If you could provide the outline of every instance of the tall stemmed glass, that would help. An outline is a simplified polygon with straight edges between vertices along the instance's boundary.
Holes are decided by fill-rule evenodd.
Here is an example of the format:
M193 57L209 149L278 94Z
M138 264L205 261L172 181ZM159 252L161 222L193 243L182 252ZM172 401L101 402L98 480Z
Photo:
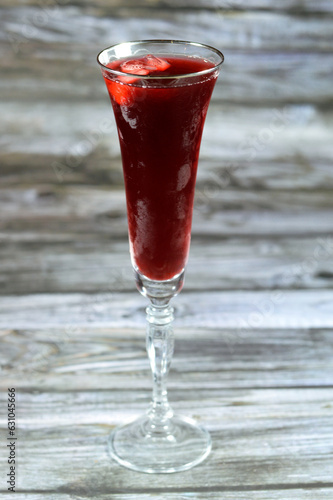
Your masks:
M133 422L115 429L109 438L109 450L112 457L126 467L143 472L174 472L188 469L204 460L211 450L211 439L209 433L190 419L174 415L167 398L166 380L174 349L173 312L170 301L182 288L184 281L184 271L189 252L195 183L201 136L210 99L224 57L217 49L198 43L170 40L146 40L118 44L101 51L98 58L114 111L121 149L125 184L131 259L139 292L151 301L146 310L148 323L146 345L153 376L153 393L151 405L146 414Z

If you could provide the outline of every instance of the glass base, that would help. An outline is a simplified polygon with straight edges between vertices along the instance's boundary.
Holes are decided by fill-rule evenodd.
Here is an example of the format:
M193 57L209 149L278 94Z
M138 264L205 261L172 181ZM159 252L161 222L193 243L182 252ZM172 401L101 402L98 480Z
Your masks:
M112 458L125 467L138 471L149 473L172 473L187 470L202 462L209 455L211 448L211 439L209 433L190 419L174 416L169 420L167 425L159 430L154 430L151 424L151 419L146 415L129 424L117 428L111 433L108 443L109 452Z

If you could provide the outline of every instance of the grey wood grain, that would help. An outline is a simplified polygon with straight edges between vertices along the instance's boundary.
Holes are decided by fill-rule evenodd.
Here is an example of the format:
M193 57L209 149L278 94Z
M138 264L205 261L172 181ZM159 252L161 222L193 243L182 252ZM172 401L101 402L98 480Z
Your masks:
M163 499L168 500L187 500L194 497L198 500L226 500L275 500L281 498L281 492L273 489L266 491L246 488L246 493L238 490L234 491L225 489L218 492L199 491L194 493L169 493L162 492ZM108 500L111 498L115 500L136 500L140 497L140 500L156 500L162 498L161 494L157 493L117 493L97 494L94 496L90 495L90 497L85 494L82 495L77 493L70 494L62 493L53 493L48 491L40 493L29 492L29 500L44 500L46 492L48 500L86 500L86 498L97 498L100 500ZM283 500L313 500L314 497L317 500L331 500L333 491L331 488L312 487L308 490L293 488L285 488L283 491ZM16 493L15 497L19 500L25 500L27 497L25 493Z
M186 291L257 289L269 290L278 287L282 289L296 288L313 289L331 288L333 276L333 240L329 237L297 238L293 237L261 238L204 238L194 235L186 276ZM38 241L28 242L22 237L19 242L3 242L0 248L0 295L48 292L51 289L54 293L65 292L101 292L108 290L114 292L133 291L134 286L133 275L129 260L129 246L126 240L113 241L105 234L103 239L98 235L91 241L89 235L74 234L63 241L56 239L62 234L55 234L53 240L44 242Z
M227 414L223 422L219 414L219 431L211 429L215 447L210 456L200 469L182 473L182 477L172 476L160 476L153 481L150 476L130 472L110 461L106 451L106 441L109 433L113 426L110 418L107 424L90 424L82 419L63 419L63 425L54 423L52 428L42 428L37 432L24 426L21 435L21 459L20 476L26 492L34 491L36 482L41 490L85 495L89 498L102 494L110 494L123 492L140 494L155 493L163 494L174 493L178 494L235 490L272 490L297 489L301 486L304 490L323 486L332 487L331 476L332 469L330 457L332 439L329 416L326 421L319 417L315 419L285 419L275 412L276 418L250 418L242 407L242 412ZM315 422L322 430L322 437L314 438L314 432L308 430ZM34 465L37 459L43 462L43 476L35 472ZM57 405L58 411L66 415L66 399L63 399L62 409ZM111 412L114 407L110 404L103 410ZM127 416L120 415L119 420L123 422ZM309 457L310 452L314 459L310 464ZM55 460L56 456L61 456L61 460ZM39 443L35 448L36 438ZM280 405L285 402L281 398ZM305 408L310 404L307 400ZM202 419L202 423L209 423Z
M326 155L321 151L295 152L287 157L271 159L258 158L244 162L240 158L235 158L230 148L225 148L216 144L213 149L221 148L222 157L218 159L216 151L214 159L209 156L209 149L205 142L209 139L206 132L202 144L197 179L197 205L202 205L209 201L209 195L215 196L218 190L240 189L244 191L273 189L289 191L294 193L298 190L318 190L325 191L333 189L332 161L329 149ZM22 153L0 151L1 167L1 187L6 189L16 187L33 187L39 189L39 196L51 197L56 195L58 185L73 185L107 186L110 190L115 187L123 187L123 178L120 157L100 144L88 154L84 156L81 164L74 168L66 162L66 155L31 153L28 156ZM63 174L59 179L53 166L56 163L64 166ZM107 137L113 142L113 133Z
M213 10L217 9L242 11L243 10L249 11L253 10L284 11L300 14L305 13L325 13L329 14L332 10L332 5L330 0L303 0L300 2L297 0L283 0L273 3L268 0L229 0L162 0L138 0L140 1L127 0L123 1L119 0L95 0L94 5L104 8L146 8L150 10L171 8L176 9L203 9ZM87 0L62 0L58 5L71 6L92 6ZM24 0L24 6L40 6L37 0ZM10 7L14 4L9 0L1 0L0 6L5 7Z
M285 394L298 388L311 389L315 398L314 388L327 388L327 395L332 387L332 368L333 336L332 329L281 329L251 328L240 330L230 328L180 327L175 319L176 347L168 385L176 400L185 392L190 391L192 397L196 390L205 391L223 391L231 397L239 392L245 399L251 390L267 390L274 399L274 390L285 389ZM121 390L130 392L136 401L142 389L147 394L151 389L149 364L145 350L145 325L138 324L137 328L109 327L97 327L93 321L89 327L50 326L43 329L1 330L1 357L2 378L0 384L2 391L6 388L15 365L21 394L26 394L25 401L29 399L29 394L49 393L50 403L61 392L87 391L85 399L89 406L95 390L101 392L100 405L105 392L110 391L120 395ZM27 412L34 415L36 410L27 408ZM42 378L43 390L37 388Z
M41 7L22 7L18 13L16 8L3 9L2 21L5 32L13 35L6 40L21 40L20 48L24 53L28 48L29 41L50 44L51 52L55 43L60 42L59 50L65 42L74 44L73 48L80 44L85 47L102 43L110 37L111 30L113 40L144 39L145 33L157 34L160 30L165 38L183 30L183 39L191 40L197 29L196 39L215 40L215 44L226 49L258 50L260 48L268 51L282 49L288 52L307 49L311 51L315 50L329 53L332 39L332 27L329 16L300 16L296 14L263 12L225 12L215 9L211 12L192 10L187 11L163 9L153 10L136 10L129 13L122 8L119 12L97 9L92 5L85 9L64 6L56 11L49 10L49 17ZM307 30L307 37L302 36L305 26ZM74 52L68 54L69 59L74 58ZM280 37L288 32L288 39ZM13 61L9 67L15 68ZM209 25L210 32L206 33Z
M73 0L42 4L34 0L19 2L0 1L0 81L0 172L0 406L5 408L7 387L16 386L19 430L17 498L30 500L145 499L324 500L333 498L332 467L333 333L332 304L333 249L332 42L332 1L323 0L285 1L131 0ZM174 300L176 348L169 379L170 399L176 411L191 416L210 429L214 448L208 460L194 470L171 476L150 476L124 470L109 459L105 444L111 428L144 412L150 399L151 379L145 348L145 300L135 291L129 263L125 206L119 148L106 92L94 57L102 47L126 39L157 37L194 39L220 47L226 58L207 119L201 152L194 217L192 247L184 291ZM0 463L0 498L9 497L4 484L5 462ZM1 436L6 435L6 414L0 411Z
M332 101L332 91L330 86L333 60L332 54L312 51L285 52L286 47L282 47L278 50L267 51L256 49L252 52L245 47L224 49L223 42L218 45L225 54L225 60L220 79L216 86L213 99L233 104L259 106L263 104L277 106L282 102L298 105L305 103L326 107L326 101ZM36 60L28 59L31 52L39 52L42 42L36 43L31 49L32 41L22 45L25 50L19 60L19 64L24 72L24 78L11 69L16 56L8 42L3 49L8 55L6 72L2 71L0 89L6 101L22 101L24 96L30 103L42 100L58 101L65 103L105 100L106 92L98 72L96 73L95 58L100 48L113 43L104 39L93 45L93 49L89 46L83 47L79 44L73 46L73 60L64 59L68 56L67 42L62 44L60 53L59 45L54 41L55 51L50 47L44 57L40 57ZM181 36L181 28L178 32L171 29L165 36ZM217 45L216 40L206 39L202 36L200 41ZM87 64L84 68L85 77L80 76L83 70L81 59L87 59ZM64 79L64 75L70 73L70 80ZM153 34L146 33L146 37L153 37ZM287 33L281 33L281 38L285 37ZM188 38L195 38L190 32ZM50 67L50 61L57 61ZM138 20L139 26L142 20ZM306 30L306 25L302 28Z
M318 188L325 189L332 188L333 178L331 166L333 159L333 147L331 139L333 131L333 114L329 111L323 112L307 105L252 108L248 106L238 108L215 103L209 111L202 142L198 182L198 191L204 191L206 182L208 192L215 192L234 185L248 189L252 187L260 189L274 187L283 189ZM109 103L105 99L105 103L72 103L70 107L64 104L41 102L36 106L25 103L2 103L3 119L0 128L3 133L1 155L2 187L46 184L43 191L47 193L50 188L47 184L85 183L123 186L118 141ZM47 117L52 115L52 123Z
M332 328L333 322L331 307L333 296L332 290L277 290L266 291L239 291L182 293L175 301L178 327L232 328L237 330L236 335L241 335L244 330L255 330L259 328ZM143 328L145 324L143 309L147 305L146 300L137 293L113 293L111 288L100 293L94 294L40 294L0 297L0 328L34 328L39 327L50 328L54 324L72 329L90 326L92 322L98 327L120 327Z
M73 233L89 235L92 241L95 234L102 235L112 242L120 238L127 241L127 227L124 194L120 189L111 193L106 185L101 188L78 187L69 189L60 189L57 196L39 196L39 192L36 188L7 190L3 194L0 204L3 208L0 230L5 239L13 235L13 239L18 239L17 233L21 233L23 239L38 240L37 234L52 233L69 234ZM207 202L198 204L193 217L193 235L205 237L224 237L228 236L265 237L307 236L311 238L329 237L333 230L332 210L329 193L321 197L315 193L300 193L294 197L277 192L266 194L244 194L243 202L241 191L237 200L232 198L232 192L223 199L224 192L208 197ZM274 210L274 202L277 208L283 206L283 211ZM318 208L311 207L311 199L314 206L320 199ZM228 208L228 196L231 201ZM309 206L304 205L309 199ZM331 246L328 242L329 253Z
M121 16L96 10L91 7L85 12L76 7L64 6L54 15L43 13L40 7L2 9L2 25L3 35L1 43L5 56L3 63L2 91L6 99L28 99L71 100L100 99L106 93L96 69L96 54L102 47L125 39L162 38L194 39L218 46L225 52L226 60L215 95L225 101L262 103L267 102L310 102L322 104L328 99L332 99L331 78L333 60L331 50L333 33L331 20L323 16L298 17L294 15L262 12L197 12L183 12L176 10L138 11L129 18L126 12ZM38 21L41 15L46 19Z
M199 469L181 474L181 484L176 475L171 477L159 476L154 485L149 476L126 471L109 460L105 446L107 435L114 425L130 420L145 409L150 397L150 380L147 364L131 363L131 358L144 356L144 341L142 333L131 331L102 331L95 328L93 332L88 330L59 342L57 352L49 356L41 371L32 369L31 361L34 353L35 339L39 342L51 333L43 331L9 332L4 336L20 349L20 354L12 357L20 368L20 379L16 378L20 426L20 480L24 491L56 491L76 495L118 494L122 491L134 494L170 494L227 493L263 490L297 491L301 483L303 490L317 488L319 484L331 487L332 411L332 380L313 381L308 385L307 372L315 363L332 368L332 331L280 330L272 336L267 331L258 336L256 331L248 331L242 342L236 342L232 351L225 349L218 339L221 332L180 332L174 370L170 374L170 397L176 410L188 414L207 426L212 433L215 446L209 459ZM296 364L300 375L288 386L267 385L268 378L276 385L276 373L284 371L285 377L290 377L290 368ZM0 382L4 388L13 381L13 376L6 367ZM71 375L57 368L72 362ZM43 465L43 477L34 468L39 459ZM250 373L252 384L242 385L238 377L245 381ZM229 384L218 377L224 372L229 378ZM214 376L207 380L208 363ZM72 363L80 357L84 364ZM111 369L115 360L118 364L117 370ZM192 369L199 351L198 364ZM98 357L104 352L104 364ZM40 387L41 379L46 381L44 388Z

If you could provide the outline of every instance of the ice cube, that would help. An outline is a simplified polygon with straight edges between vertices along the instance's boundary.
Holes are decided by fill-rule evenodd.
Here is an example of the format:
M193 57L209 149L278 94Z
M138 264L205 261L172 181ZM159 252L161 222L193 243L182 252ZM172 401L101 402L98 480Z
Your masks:
M165 71L167 69L171 66L169 62L163 59L157 57L153 55L149 54L144 58L146 63L145 67L152 71L155 70L161 71Z
M125 73L142 76L147 75L151 72L156 71L164 71L170 67L170 63L163 59L162 59L150 54L137 60L132 60L126 61L120 65L120 70Z
M121 64L120 68L122 72L127 73L138 75L145 75L149 74L149 69L145 68L145 66L141 61L127 61Z

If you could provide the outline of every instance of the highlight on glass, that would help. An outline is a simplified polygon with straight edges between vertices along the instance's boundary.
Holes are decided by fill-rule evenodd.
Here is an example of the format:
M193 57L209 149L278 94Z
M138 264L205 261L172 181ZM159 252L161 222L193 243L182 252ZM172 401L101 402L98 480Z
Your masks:
M174 40L146 40L121 43L105 49L97 56L111 101L116 122L121 150L126 196L130 254L137 288L141 294L148 298L146 346L152 372L153 384L152 401L145 415L130 423L117 428L109 436L109 450L112 457L122 465L135 470L150 473L169 473L188 469L203 461L211 451L211 438L207 431L189 418L175 415L168 401L166 381L174 349L173 310L169 301L181 291L184 281L184 273L189 254L194 196L201 137L210 100L224 58L221 52L212 47L198 43Z

